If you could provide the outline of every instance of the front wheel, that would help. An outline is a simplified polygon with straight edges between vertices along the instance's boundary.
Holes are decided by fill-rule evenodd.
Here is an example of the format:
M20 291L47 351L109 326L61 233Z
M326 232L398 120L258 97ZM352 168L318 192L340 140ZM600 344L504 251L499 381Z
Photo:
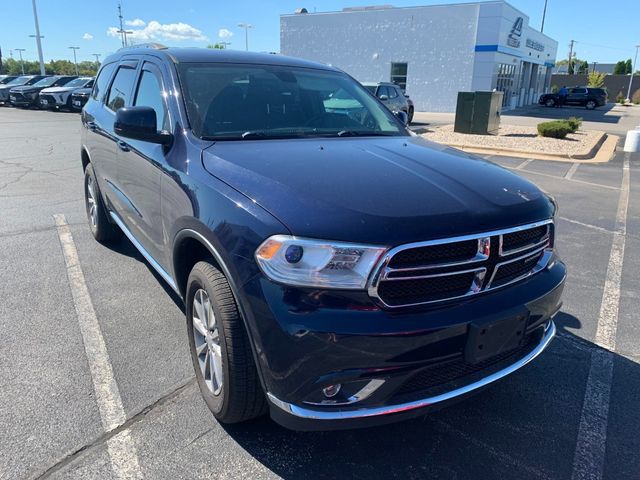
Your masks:
M556 102L555 101L554 99L550 98L545 101L545 106L548 107L554 107Z
M589 100L586 104L585 106L587 110L591 110L595 109L597 105L595 101L591 100Z
M200 391L208 407L218 421L225 423L238 423L263 415L267 409L266 399L259 378L248 337L229 284L223 274L209 262L201 261L194 266L188 278L186 301L186 315L191 357Z

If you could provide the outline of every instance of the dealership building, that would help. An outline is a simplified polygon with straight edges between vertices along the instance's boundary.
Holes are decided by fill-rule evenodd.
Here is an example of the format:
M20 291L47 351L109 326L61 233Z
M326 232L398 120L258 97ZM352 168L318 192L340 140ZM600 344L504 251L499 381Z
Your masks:
M336 12L309 12L301 8L294 14L281 15L281 53L333 65L344 70L361 82L392 81L402 86L412 99L417 111L454 112L458 91L485 91L498 90L504 92L503 109L509 109L535 103L539 95L550 88L552 68L556 59L557 42L529 26L529 16L503 1L484 2L395 8L391 6L355 7Z

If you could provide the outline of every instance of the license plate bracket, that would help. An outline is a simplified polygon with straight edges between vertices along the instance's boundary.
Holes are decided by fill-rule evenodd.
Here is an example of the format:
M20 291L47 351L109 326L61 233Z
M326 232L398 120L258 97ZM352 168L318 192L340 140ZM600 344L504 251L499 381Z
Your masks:
M465 358L468 363L478 363L489 358L514 349L521 345L524 338L527 323L528 315L524 313L509 316L502 319L489 322L477 323L470 324L468 337L465 349Z

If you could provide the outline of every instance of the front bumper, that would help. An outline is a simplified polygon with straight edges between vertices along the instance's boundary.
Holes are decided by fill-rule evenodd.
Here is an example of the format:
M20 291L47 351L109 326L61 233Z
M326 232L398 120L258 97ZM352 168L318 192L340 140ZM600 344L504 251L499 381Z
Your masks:
M48 109L58 108L66 106L66 103L52 94L40 94L39 99L39 104L41 108Z
M11 105L20 107L29 106L39 106L39 98L37 93L33 96L29 94L25 95L21 94L9 93L9 100Z
M425 414L429 410L465 396L513 372L535 359L549 344L556 331L551 319L560 308L566 272L564 264L557 259L548 268L516 284L467 300L437 306L389 311L382 308L364 293L305 291L277 285L259 276L244 285L242 293L247 306L245 313L273 419L284 426L297 430L325 430L361 427L383 424ZM526 318L526 339L515 349L471 366L466 363L465 350L474 324L488 325L506 318ZM357 385L348 400L334 404L317 401L322 388L340 383L347 391L350 385Z

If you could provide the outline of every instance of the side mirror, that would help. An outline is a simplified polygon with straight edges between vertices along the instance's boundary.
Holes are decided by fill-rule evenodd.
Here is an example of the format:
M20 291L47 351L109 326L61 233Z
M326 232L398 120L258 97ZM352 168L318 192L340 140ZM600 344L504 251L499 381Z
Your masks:
M401 111L394 112L394 114L402 124L406 126L408 123L408 117L407 113L401 110Z
M168 133L158 132L156 126L157 120L155 110L147 106L135 106L131 107L123 107L117 110L114 125L114 130L117 135L124 137L158 144L167 145L171 143L172 139L172 135Z
M383 94L378 97L380 101L386 101L390 98L387 95Z

